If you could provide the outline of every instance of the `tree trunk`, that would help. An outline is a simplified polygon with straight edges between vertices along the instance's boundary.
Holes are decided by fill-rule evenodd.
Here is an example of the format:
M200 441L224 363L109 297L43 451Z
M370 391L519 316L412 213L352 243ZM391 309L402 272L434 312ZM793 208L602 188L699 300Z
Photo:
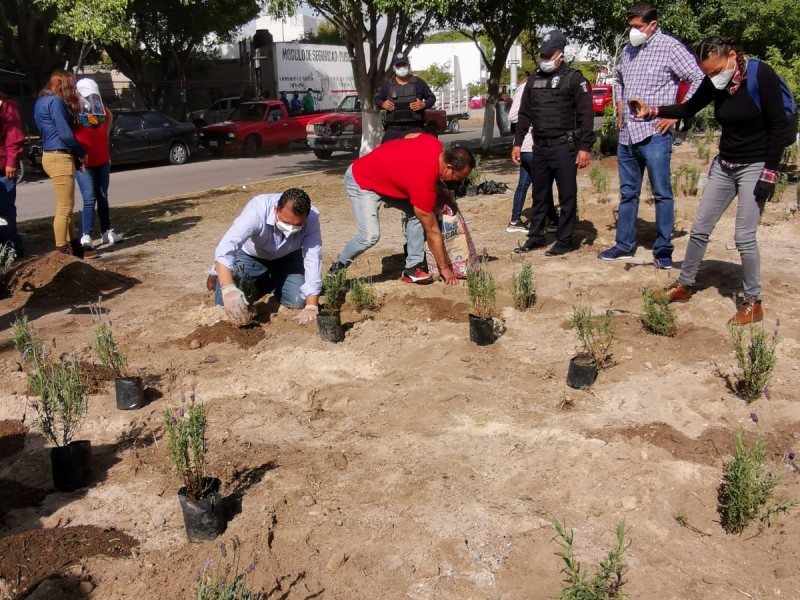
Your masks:
M481 136L481 149L486 150L490 148L494 133L495 127L495 121L496 115L495 110L496 100L488 96L484 112L484 118Z
M380 118L380 112L373 110L364 110L362 113L362 138L360 152L360 157L368 153L380 144L383 134L383 129Z

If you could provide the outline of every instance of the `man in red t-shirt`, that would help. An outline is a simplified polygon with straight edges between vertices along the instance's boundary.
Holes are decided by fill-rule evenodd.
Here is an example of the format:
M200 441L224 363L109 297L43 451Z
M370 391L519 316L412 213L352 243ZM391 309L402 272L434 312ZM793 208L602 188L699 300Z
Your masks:
M383 144L368 154L356 160L345 173L344 183L352 206L358 233L347 244L331 268L335 270L344 269L357 257L376 244L380 238L379 209L383 205L399 209L409 218L406 229L407 251L403 280L411 283L428 284L433 280L425 267L424 248L426 237L441 274L448 285L456 285L457 281L450 267L449 259L434 211L437 199L437 189L440 182L460 182L467 178L475 165L474 157L467 148L456 147L443 150L442 144L433 136L422 134L415 137L396 140Z

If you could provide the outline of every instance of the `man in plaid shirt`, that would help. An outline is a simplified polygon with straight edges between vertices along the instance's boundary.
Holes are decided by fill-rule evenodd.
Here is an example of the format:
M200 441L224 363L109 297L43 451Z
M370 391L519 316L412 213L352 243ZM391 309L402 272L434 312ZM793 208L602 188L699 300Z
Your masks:
M670 163L672 148L674 119L661 119L649 121L635 119L627 105L632 98L640 98L650 105L675 104L679 83L683 81L690 82L690 87L685 99L690 98L699 87L704 75L690 51L678 40L664 33L658 26L657 11L650 3L641 2L632 6L627 13L630 30L630 43L625 47L622 60L615 77L619 134L618 165L620 184L620 201L615 246L598 254L601 260L624 260L633 258L636 248L636 226L643 173L647 169L655 201L657 238L653 246L654 263L657 268L671 269L673 246L670 239L674 223L674 200L670 179Z

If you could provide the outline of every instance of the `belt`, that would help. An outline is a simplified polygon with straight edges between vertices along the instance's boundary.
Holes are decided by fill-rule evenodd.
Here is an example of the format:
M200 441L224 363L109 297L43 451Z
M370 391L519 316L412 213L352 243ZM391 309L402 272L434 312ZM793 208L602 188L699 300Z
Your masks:
M570 143L574 140L569 139L571 136L569 134L565 134L557 137L547 138L538 138L534 137L533 141L534 145L548 147Z
M55 149L53 150L43 150L43 153L47 153L64 154L71 155L74 153L70 150L64 149Z
M397 125L393 124L389 124L384 127L386 129L393 129L402 131L406 131L410 129L421 129L423 125L414 123L414 124Z

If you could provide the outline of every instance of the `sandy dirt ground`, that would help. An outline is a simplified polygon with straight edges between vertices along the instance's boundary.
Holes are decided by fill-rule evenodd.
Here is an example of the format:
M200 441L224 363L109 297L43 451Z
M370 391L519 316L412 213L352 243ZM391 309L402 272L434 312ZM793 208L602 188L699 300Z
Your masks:
M733 243L734 209L727 212L714 232L692 302L678 306L678 333L673 339L647 334L640 325L642 287L668 285L679 273L652 268L653 203L642 202L639 226L640 248L631 262L599 262L595 253L613 244L617 175L613 157L599 162L612 176L607 200L598 196L584 170L580 178L578 251L551 259L538 250L525 256L535 273L537 303L526 313L512 310L510 277L523 266L510 252L524 236L505 232L517 171L506 158L486 158L486 175L512 185L508 194L462 199L461 208L498 284L497 318L505 332L492 346L479 347L469 342L465 287L413 286L400 282L403 240L397 211L382 211L382 241L348 272L373 277L381 308L364 313L345 307L346 339L341 345L322 341L315 326L297 326L291 312L266 300L259 305L260 326L243 331L229 325L204 286L215 244L252 195L301 185L321 211L326 266L355 231L339 172L113 209L112 222L127 239L89 262L48 254L52 236L47 221L24 226L31 257L10 277L11 292L0 304L0 598L192 599L198 574L256 564L249 583L271 599L542 599L556 597L563 580L552 523L557 518L575 530L575 554L589 573L612 545L617 524L625 520L631 545L625 555L627 591L631 598L670 600L800 599L800 526L796 511L736 536L723 532L716 509L717 489L737 431L768 440L768 468L782 477L775 497L800 499L800 474L787 453L800 450L800 343L800 272L797 267L800 239L794 186L768 207L759 231L766 326L770 332L779 318L779 360L768 398L746 405L727 386L737 367L725 324L735 310L731 295L740 289L740 262ZM59 352L76 352L94 378L89 415L78 437L93 442L95 483L74 493L57 493L52 486L47 443L31 426L27 380L10 340L10 322L24 310L44 340L55 340ZM225 532L214 542L187 544L177 494L180 483L168 461L161 414L192 389L208 408L209 473L221 478L231 515ZM577 304L612 313L617 329L612 362L589 391L574 391L564 384L569 360L579 347L568 321ZM100 297L133 369L146 379L148 405L137 411L117 411L110 377L97 368L89 345L95 324L89 308ZM679 267L699 198L678 196L675 259ZM673 166L700 163L690 143L675 150ZM675 521L682 510L691 529Z

